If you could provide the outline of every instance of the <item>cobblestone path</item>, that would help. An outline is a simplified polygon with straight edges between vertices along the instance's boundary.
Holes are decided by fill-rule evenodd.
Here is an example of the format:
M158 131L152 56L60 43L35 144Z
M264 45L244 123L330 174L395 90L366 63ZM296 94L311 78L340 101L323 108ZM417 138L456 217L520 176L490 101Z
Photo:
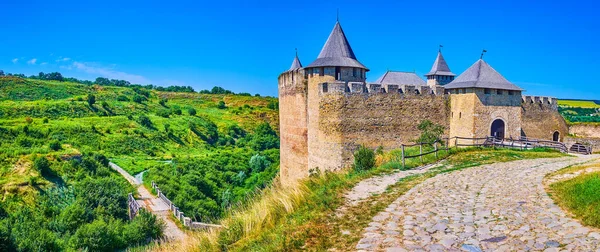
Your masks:
M600 234L598 230L584 227L577 221L571 218L553 203L543 188L542 181L546 174L571 165L600 157L599 155L570 158L524 160L480 166L438 175L416 186L398 199L377 215L363 232L363 236L356 246L356 250L399 251L579 251L600 251Z

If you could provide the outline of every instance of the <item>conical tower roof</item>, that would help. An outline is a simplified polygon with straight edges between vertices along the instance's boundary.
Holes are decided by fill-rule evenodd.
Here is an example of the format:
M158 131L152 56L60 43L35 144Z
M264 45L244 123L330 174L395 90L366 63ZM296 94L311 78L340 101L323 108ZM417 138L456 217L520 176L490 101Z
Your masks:
M287 71L290 71L302 68L302 65L299 59L297 52L296 51L296 55L289 70Z
M314 62L307 66L307 68L314 67L337 66L362 68L368 70L365 66L358 61L347 39L339 22L336 23L318 57Z
M440 50L429 73L428 72L425 76L437 75L448 76L455 76L455 74L451 72L449 67L444 58Z
M507 80L499 73L484 61L484 60L480 59L466 70L454 80L450 83L445 85L445 89L468 88L486 88L508 90L522 91L523 89L515 85Z

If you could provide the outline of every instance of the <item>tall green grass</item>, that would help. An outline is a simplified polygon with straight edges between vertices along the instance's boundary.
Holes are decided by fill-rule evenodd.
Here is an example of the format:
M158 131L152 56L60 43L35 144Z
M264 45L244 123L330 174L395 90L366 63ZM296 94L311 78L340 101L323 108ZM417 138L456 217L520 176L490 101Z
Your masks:
M572 213L586 225L600 228L600 172L596 172L579 176L572 179L555 183L550 185L552 196L557 202L558 204L567 209Z

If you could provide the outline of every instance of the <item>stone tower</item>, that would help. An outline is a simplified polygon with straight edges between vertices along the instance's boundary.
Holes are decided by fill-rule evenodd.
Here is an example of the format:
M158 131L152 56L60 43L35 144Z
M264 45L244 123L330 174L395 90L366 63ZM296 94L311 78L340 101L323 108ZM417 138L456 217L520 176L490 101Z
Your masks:
M440 49L435 60L430 72L425 75L427 79L427 83L433 90L436 85L445 85L453 81L456 75L450 71L449 67L444 58Z
M281 178L284 182L297 180L303 171L297 170L307 166L308 148L307 142L308 130L307 125L308 121L307 108L307 84L305 72L299 59L297 52L290 68L279 76L278 81L279 96L280 138L280 174Z
M454 80L450 83L445 85L445 89L449 91L451 103L450 130L449 135L453 137L482 138L489 136L494 136L502 138L520 138L521 134L521 95L522 89L507 80L489 65L484 60L480 59Z
M336 23L316 60L304 68L307 74L308 90L308 126L309 130L308 141L308 168L311 169L317 167L322 170L335 170L341 168L343 156L342 136L341 132L320 127L321 119L320 109L319 108L321 99L320 92L327 92L327 85L321 85L324 83L339 83L339 87L344 89L344 92L348 87L348 82L359 82L364 86L368 69L358 61L339 22ZM328 120L336 120L342 117L341 111L333 111L327 115Z

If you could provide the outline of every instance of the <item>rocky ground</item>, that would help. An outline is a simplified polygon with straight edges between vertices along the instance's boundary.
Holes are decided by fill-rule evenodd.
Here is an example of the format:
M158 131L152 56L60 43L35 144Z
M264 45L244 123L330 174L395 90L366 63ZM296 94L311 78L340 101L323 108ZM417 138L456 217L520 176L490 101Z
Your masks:
M557 206L553 202L544 189L542 181L546 174L568 166L600 157L600 155L571 158L525 160L487 165L438 175L418 185L402 196L373 218L356 247L357 250L398 251L562 251L600 251L600 231L584 227L577 221L571 218Z

